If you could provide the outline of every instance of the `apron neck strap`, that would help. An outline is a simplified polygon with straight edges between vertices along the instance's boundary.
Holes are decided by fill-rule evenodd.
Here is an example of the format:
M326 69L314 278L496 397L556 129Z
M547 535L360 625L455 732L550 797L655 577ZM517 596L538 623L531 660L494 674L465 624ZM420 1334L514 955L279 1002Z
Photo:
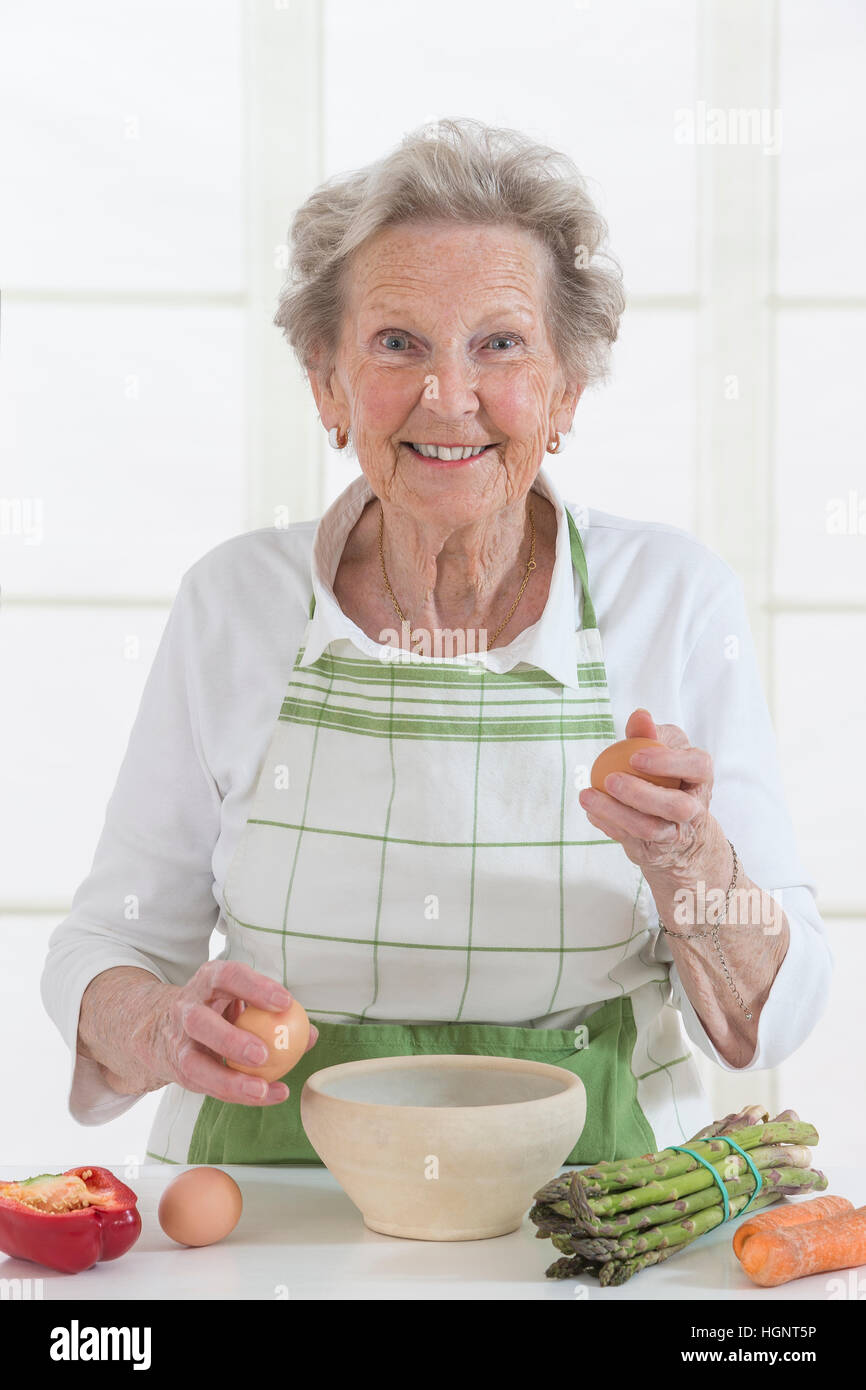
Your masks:
M589 593L587 564L582 544L577 526L567 506L563 504L568 522L572 562L581 582L583 595L583 615L582 626L584 630L598 627L595 611Z
M588 586L588 573L584 550L576 524L567 506L564 506L569 529L572 562L581 582L583 595L583 628L597 628L597 621ZM310 598L309 617L311 620L315 611L316 602L314 593Z

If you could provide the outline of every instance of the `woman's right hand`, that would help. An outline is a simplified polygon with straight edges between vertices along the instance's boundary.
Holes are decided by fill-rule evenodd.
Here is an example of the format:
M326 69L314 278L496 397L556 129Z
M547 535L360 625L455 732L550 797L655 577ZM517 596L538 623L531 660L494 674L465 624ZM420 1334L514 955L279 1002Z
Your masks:
M212 960L202 965L183 987L164 984L145 970L120 966L96 976L83 995L79 1028L80 1052L101 1064L109 1085L123 1095L152 1091L172 1081L189 1091L240 1104L269 1105L283 1102L290 1093L284 1082L268 1082L224 1066L222 1058L253 1065L265 1061L265 1044L234 1024L244 1003L277 1012L289 1008L293 996L276 982L238 961ZM311 1023L308 1049L313 1046L319 1034Z

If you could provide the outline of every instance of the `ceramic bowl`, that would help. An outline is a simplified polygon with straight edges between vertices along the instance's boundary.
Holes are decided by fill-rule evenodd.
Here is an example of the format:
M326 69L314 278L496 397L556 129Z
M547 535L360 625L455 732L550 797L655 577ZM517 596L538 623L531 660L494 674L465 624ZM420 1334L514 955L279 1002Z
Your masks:
M537 1190L554 1176L581 1135L586 1115L586 1093L580 1078L559 1066L527 1060L474 1055L450 1054L369 1059L328 1067L308 1077L300 1101L301 1122L314 1149L360 1211L368 1228L385 1235L426 1240L455 1241L496 1237L517 1229Z

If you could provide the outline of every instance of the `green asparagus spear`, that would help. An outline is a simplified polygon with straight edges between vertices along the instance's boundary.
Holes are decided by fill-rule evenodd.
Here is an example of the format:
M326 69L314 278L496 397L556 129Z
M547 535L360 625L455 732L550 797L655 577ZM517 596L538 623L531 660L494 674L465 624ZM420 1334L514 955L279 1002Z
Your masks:
M768 1121L768 1116L761 1105L755 1104L736 1114L727 1115L724 1119L711 1122L686 1141L686 1146L692 1147L702 1140ZM628 1160L602 1161L579 1169L588 1181L598 1170L604 1177L614 1171L619 1172L625 1163L637 1166L658 1164L671 1154L671 1150L667 1149ZM554 1178L534 1194L535 1201L539 1203L551 1202L564 1198L572 1176L576 1169L572 1168ZM799 1122L799 1116L792 1110L786 1110L777 1115L772 1123L784 1121Z
M589 1270L590 1266L579 1257L565 1257L557 1260L547 1269L546 1274L547 1278L563 1278L574 1277Z
M761 1104L753 1104L737 1114L730 1114L722 1120L712 1122L684 1142L690 1148L702 1140L770 1121ZM637 1168L654 1165L671 1156L672 1150L667 1149L633 1158L598 1163L581 1169L587 1182L597 1175L602 1179L619 1172L624 1165ZM799 1119L793 1111L785 1111L775 1118L779 1121Z
M540 1238L548 1238L563 1256L548 1269L548 1276L563 1278L586 1272L594 1274L602 1286L619 1285L644 1268L670 1257L722 1223L724 1216L723 1196L711 1171L688 1156L670 1149L635 1159L571 1170L540 1189L530 1214ZM716 1170L728 1200L729 1218L768 1206L784 1195L827 1189L826 1175L807 1166L812 1158L806 1145L818 1141L814 1127L802 1124L794 1110L783 1111L771 1122L760 1106L754 1106L705 1128L688 1143ZM761 1175L762 1187L756 1196L752 1167L722 1139L726 1133L747 1152ZM631 1186L621 1185L627 1175Z
M689 1153L670 1151L655 1164L624 1164L617 1170L598 1176L587 1177L588 1170L581 1170L581 1179L589 1195L602 1196L612 1192L652 1185L655 1181L677 1176L694 1170L701 1166ZM791 1143L799 1145L810 1145L818 1142L818 1135L813 1126L783 1121L745 1128L732 1133L730 1137L742 1148L748 1151L771 1143ZM735 1152L721 1136L689 1145L703 1158L712 1163Z
M623 1190L608 1192L600 1196L588 1196L577 1172L569 1188L569 1201L574 1204L577 1189L581 1189L588 1209L597 1216L607 1216L617 1212L675 1199L701 1189L714 1182L712 1174L702 1165L683 1155L690 1162L690 1169L665 1178L658 1178ZM744 1167L744 1160L737 1155L707 1154L710 1164L720 1169L722 1164L728 1164L727 1171L733 1172ZM809 1131L816 1140L817 1136L811 1126L790 1126L806 1133L792 1136L796 1143L809 1142ZM575 1213L580 1220L589 1219L585 1205L578 1203ZM764 1126L765 1131L779 1127ZM767 1138L773 1140L781 1136L773 1135ZM749 1148L764 1147L752 1144Z
M664 1247L655 1249L621 1260L610 1260L599 1267L599 1282L607 1286L615 1286L623 1284L633 1275L649 1265L656 1264L678 1253L698 1237L700 1233L696 1233L684 1241ZM778 1193L762 1193L750 1207L750 1211L767 1206L778 1199ZM732 1203L732 1216L738 1214L748 1199L744 1196L736 1204L736 1212Z
M715 1183L713 1186L679 1199L627 1212L605 1221L599 1219L594 1226L568 1218L569 1207L567 1203L560 1202L549 1208L539 1210L534 1207L530 1212L531 1219L544 1228L548 1227L567 1233L582 1233L589 1237L617 1238L624 1235L681 1219L720 1201L720 1194ZM750 1172L725 1183L729 1198L750 1194L754 1188L754 1177Z
M657 1263L662 1251L672 1254L723 1222L723 1208L720 1201L680 1223L653 1228L618 1241L601 1239L597 1241L576 1239L567 1247L575 1257L593 1264L602 1284L620 1283L648 1264ZM778 1185L763 1189L750 1204L750 1193L745 1192L729 1200L730 1219L734 1218L749 1204L750 1212L772 1204L794 1183L797 1190L824 1190L827 1185L826 1177L819 1171L777 1170ZM622 1267L618 1273L615 1266Z
M535 1202L539 1204L550 1204L565 1197L568 1187L575 1172L580 1170L572 1168L554 1178L537 1191L534 1195Z

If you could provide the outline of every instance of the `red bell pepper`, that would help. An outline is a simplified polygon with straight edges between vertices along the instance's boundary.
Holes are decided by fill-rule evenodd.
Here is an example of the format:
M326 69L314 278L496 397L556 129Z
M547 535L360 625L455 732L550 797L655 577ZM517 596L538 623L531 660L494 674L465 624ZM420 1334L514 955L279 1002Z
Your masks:
M142 1228L136 1194L104 1167L78 1167L61 1174L44 1174L20 1182L0 1183L0 1250L11 1256L31 1261L65 1273L77 1273L101 1261L114 1259L125 1253L137 1240Z

